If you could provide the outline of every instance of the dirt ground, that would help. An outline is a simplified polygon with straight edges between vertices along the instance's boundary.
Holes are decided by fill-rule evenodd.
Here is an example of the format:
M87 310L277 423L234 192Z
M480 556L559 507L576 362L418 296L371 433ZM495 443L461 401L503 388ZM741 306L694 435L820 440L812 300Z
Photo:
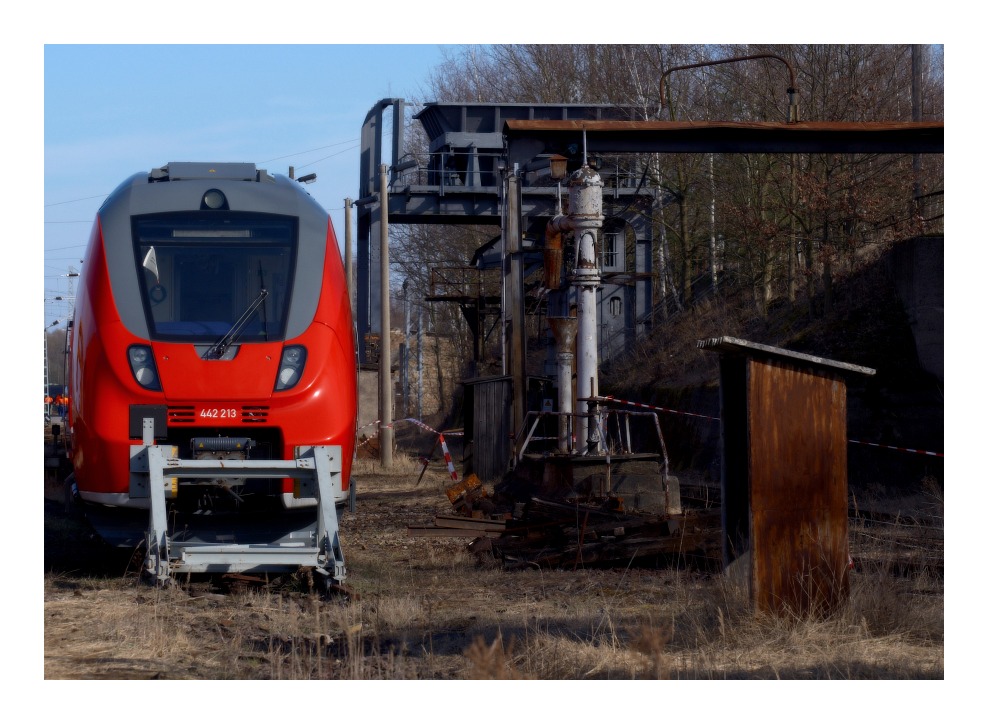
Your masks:
M341 537L352 596L323 599L308 592L305 577L285 578L266 588L230 586L218 579L193 580L161 591L140 581L129 552L109 549L81 521L65 514L61 489L49 476L45 488L44 679L552 679L556 680L666 678L910 679L943 677L943 578L928 571L903 577L884 571L855 574L847 612L829 621L771 621L752 612L743 588L720 574L662 568L507 570L468 551L469 539L412 537L407 529L451 512L444 488L450 481L441 465L431 465L419 481L420 464L405 459L389 473L364 460L357 474L358 512L341 517Z

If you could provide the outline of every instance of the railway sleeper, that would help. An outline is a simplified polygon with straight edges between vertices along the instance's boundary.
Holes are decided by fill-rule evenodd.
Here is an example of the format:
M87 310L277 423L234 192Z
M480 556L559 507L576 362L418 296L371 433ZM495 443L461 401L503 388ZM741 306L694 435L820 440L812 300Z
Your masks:
M286 572L308 566L320 574L327 589L341 585L346 577L345 561L340 544L336 501L342 494L342 450L340 446L314 446L301 448L295 460L243 460L179 459L173 447L154 445L154 421L147 417L143 422L143 444L131 446L131 498L150 498L150 515L146 538L145 574L158 586L168 585L176 573L253 573ZM194 539L184 539L183 531L169 531L167 501L178 479L236 479L274 477L297 479L296 496L316 499L315 520L298 530L268 530L271 540L229 543L238 535L218 532L210 536L197 535Z

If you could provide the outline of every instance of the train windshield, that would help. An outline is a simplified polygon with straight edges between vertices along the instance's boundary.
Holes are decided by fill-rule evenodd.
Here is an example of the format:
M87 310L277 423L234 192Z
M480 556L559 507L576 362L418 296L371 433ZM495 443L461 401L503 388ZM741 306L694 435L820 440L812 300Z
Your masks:
M152 339L214 343L236 326L237 342L280 341L284 337L295 267L297 226L295 218L274 215L218 212L214 211L144 216L134 218L135 253L142 297Z

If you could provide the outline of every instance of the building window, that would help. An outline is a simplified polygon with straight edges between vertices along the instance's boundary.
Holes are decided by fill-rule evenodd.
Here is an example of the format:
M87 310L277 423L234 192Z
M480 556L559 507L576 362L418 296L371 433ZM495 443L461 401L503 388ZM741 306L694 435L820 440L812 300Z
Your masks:
M622 312L622 299L619 297L612 297L609 301L609 309L612 317L616 317L620 316Z
M620 234L617 232L608 232L603 235L603 244L602 267L606 269L613 269L617 267L619 262L619 240Z

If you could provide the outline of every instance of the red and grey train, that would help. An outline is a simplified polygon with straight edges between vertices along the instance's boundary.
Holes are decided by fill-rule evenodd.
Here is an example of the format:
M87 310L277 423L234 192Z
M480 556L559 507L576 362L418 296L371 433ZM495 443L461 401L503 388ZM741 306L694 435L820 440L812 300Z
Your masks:
M300 446L339 445L343 457L341 505L349 498L357 412L354 330L343 264L329 215L295 180L242 163L173 163L129 177L108 197L97 213L77 290L71 345L68 450L73 469L71 489L102 536L114 545L133 545L147 525L148 499L130 497L130 446L142 443L139 419L149 411L164 418L163 431L156 427L156 443L175 447L181 457L242 457L257 460L293 460ZM289 478L247 479L180 484L168 508L174 514L223 516L296 516L315 501L296 498Z

